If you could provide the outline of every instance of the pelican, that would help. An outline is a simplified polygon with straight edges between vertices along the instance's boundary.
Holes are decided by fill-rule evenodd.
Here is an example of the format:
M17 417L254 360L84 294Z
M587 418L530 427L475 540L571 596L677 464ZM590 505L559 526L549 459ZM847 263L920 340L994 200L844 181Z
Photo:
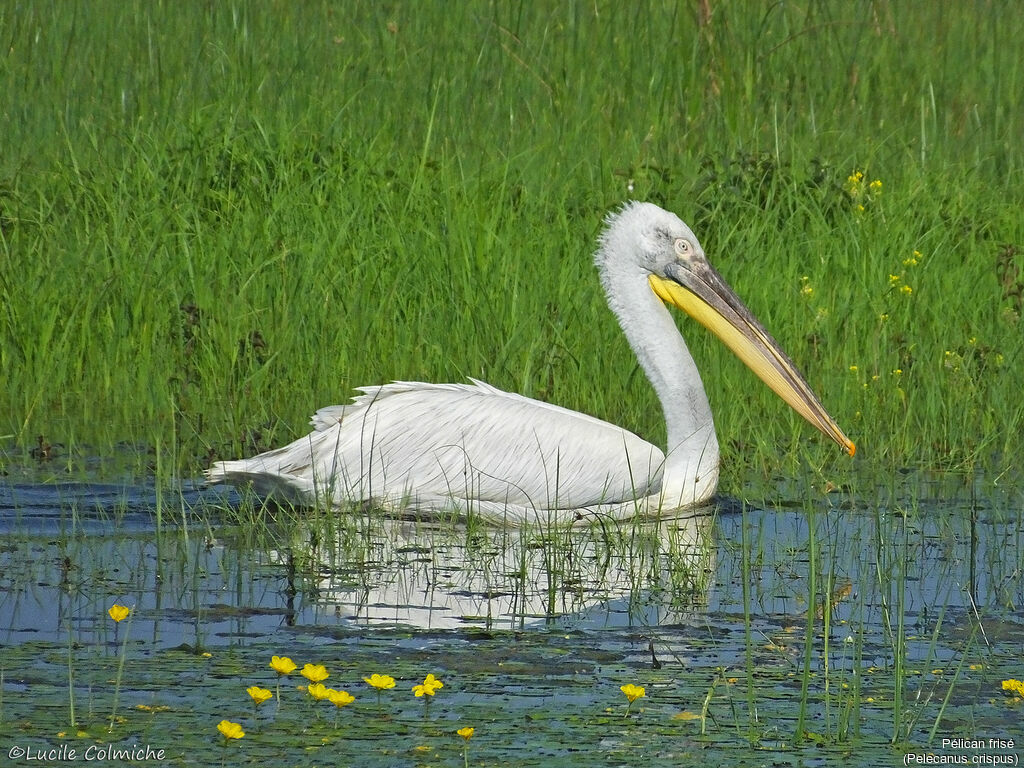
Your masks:
M258 494L299 506L325 504L342 508L368 504L401 513L457 512L514 524L535 521L573 522L599 515L617 517L690 508L706 502L715 492L719 474L719 449L711 409L697 367L666 305L678 307L714 333L779 396L810 423L853 455L856 449L822 405L790 359L708 261L693 231L678 216L649 203L631 202L607 216L594 258L607 300L661 404L667 428L667 452L619 426L545 402L506 392L472 378L469 383L437 384L401 381L363 388L350 404L322 407L312 418L313 432L285 446L247 459L217 462L207 472L208 482L252 486Z

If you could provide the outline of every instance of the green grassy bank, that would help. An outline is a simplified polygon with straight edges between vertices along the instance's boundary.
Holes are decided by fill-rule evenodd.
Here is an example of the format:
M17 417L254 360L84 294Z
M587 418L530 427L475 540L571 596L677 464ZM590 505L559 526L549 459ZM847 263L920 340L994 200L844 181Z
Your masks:
M779 4L700 0L682 3L220 3L24 2L0 7L0 433L11 449L53 444L51 455L103 454L124 443L160 451L160 471L192 476L214 458L247 454L300 435L313 408L347 399L353 386L399 379L457 381L470 376L617 422L659 443L664 438L660 410L603 300L590 256L604 213L630 198L652 200L690 222L717 267L789 352L859 448L855 466L1008 467L1020 452L1024 290L1023 19L1014 2L916 3L812 1ZM788 410L703 329L681 318L717 415L727 492L747 477L807 463L841 473L850 462Z

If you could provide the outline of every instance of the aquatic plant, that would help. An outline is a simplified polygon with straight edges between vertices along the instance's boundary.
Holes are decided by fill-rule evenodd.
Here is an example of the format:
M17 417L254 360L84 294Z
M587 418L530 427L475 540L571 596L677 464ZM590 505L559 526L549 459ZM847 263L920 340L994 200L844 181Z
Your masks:
M380 696L382 690L390 689L395 687L395 682L394 678L388 675L383 675L375 673L368 677L362 678L367 684L376 689L377 694L378 706L380 703Z
M108 615L118 624L131 614L131 609L118 604L113 604L108 610Z
M128 618L129 620L126 626L120 649L110 721L108 731L112 733L114 726L126 655L126 647L131 623L132 609L115 603L108 610L108 615L115 621L115 643L117 635L117 629L122 621Z
M645 688L642 686L638 686L630 683L620 686L620 689L626 697L628 701L627 709L624 716L628 716L634 702L638 699L646 696Z
M218 723L217 729L225 737L225 743L229 740L241 739L245 736L245 732L240 724L224 719Z
M457 735L463 738L463 746L464 766L468 767L468 753L469 743L475 732L475 728L466 726L461 728L456 731Z
M443 682L436 678L432 673L427 675L423 682L412 687L412 690L417 698L424 697L426 702L429 702L430 698L434 696L436 691L444 687Z
M355 701L355 697L344 690L331 690L328 697L329 701L336 706L334 723L336 729L338 726L338 711L347 706Z
M233 740L238 740L246 736L241 724L224 719L217 724L217 730L224 736L221 766L225 765L226 752L228 743Z
M321 683L311 683L306 689L308 694L315 700L321 700L328 699L333 690L325 686Z
M257 706L274 697L274 693L269 690L256 686L251 686L245 690L250 696L256 706Z
M444 685L442 681L434 676L434 674L430 673L425 678L422 684L435 690L435 691L444 687Z
M253 703L253 712L254 718L258 725L259 717L259 706L275 696L272 691L258 686L251 686L245 690L250 697Z
M324 665L315 665L308 662L301 671L301 674L313 683L319 683L326 679L330 676Z
M277 672L279 676L284 676L288 675L298 667L289 657L281 657L273 655L269 666Z
M1024 681L1013 679L1002 680L1002 690L1007 691L1013 694L1017 697L1024 698Z
M340 709L350 704L355 701L355 697L343 690L330 690L328 697L331 703Z
M363 678L365 682L374 688L379 690L395 688L395 682L394 678L388 675L383 675L375 673L368 677Z
M280 711L281 704L280 689L280 684L281 678L287 676L297 668L297 666L290 657L273 655L268 665L277 672L276 689L277 711Z

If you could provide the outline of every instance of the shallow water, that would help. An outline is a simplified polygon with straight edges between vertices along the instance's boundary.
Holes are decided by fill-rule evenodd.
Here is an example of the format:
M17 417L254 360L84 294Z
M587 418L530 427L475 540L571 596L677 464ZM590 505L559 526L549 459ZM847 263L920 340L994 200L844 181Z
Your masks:
M723 499L702 517L558 530L507 530L361 516L325 518L257 515L233 492L187 486L172 492L138 485L17 482L0 483L0 641L4 649L1 727L5 743L43 746L147 743L173 752L172 762L199 765L222 717L243 722L249 734L230 748L232 759L316 764L328 757L368 764L462 762L458 726L476 725L470 761L578 764L633 762L639 754L660 765L714 757L719 764L814 764L840 754L855 764L902 761L907 750L969 756L982 751L942 749L941 738L1020 738L1021 703L1001 691L1002 679L1024 677L1024 525L1020 495L980 482L912 475L866 497L799 490L763 508ZM281 711L273 702L254 718L244 688L278 682L267 664L272 653L327 665L332 683L358 696L335 730L333 707L295 690L302 678L285 678ZM410 687L430 671L447 682L429 706L411 696ZM379 705L361 678L371 672L388 672L399 680ZM107 733L121 648L126 657L114 730ZM629 681L648 688L628 716L619 686ZM115 625L105 612L115 601L135 608L130 621ZM70 728L70 700L76 700L76 728ZM1017 756L1019 744L991 752Z

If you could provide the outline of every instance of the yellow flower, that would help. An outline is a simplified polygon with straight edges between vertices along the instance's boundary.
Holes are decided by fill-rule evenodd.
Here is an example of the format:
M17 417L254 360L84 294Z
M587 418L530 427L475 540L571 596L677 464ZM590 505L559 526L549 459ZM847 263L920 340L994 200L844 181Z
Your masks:
M895 275L891 274L890 273L889 278L890 283L898 283L901 279L900 275Z
M913 289L908 285L905 284L900 287L900 291L905 294L910 295L913 291Z
M333 689L328 688L321 683L317 682L318 683L311 683L306 690L314 699L319 700L328 699L333 691Z
M273 693L269 690L257 686L253 686L246 689L246 691L250 696L256 705L259 705L272 698L273 698Z
M418 697L428 696L433 697L435 693L435 689L430 686L420 684L412 687L415 696Z
M1024 682L1016 679L1010 679L1002 681L1002 689L1005 691L1010 691L1014 693L1018 696L1024 697Z
M395 688L395 682L394 678L388 675L382 675L375 673L368 678L363 678L366 683L379 690Z
M269 665L273 669L280 675L288 675L298 667L289 657L281 657L274 655Z
M869 189L876 194L881 191L883 185L880 180L876 179L869 183Z
M444 687L444 683L430 672L425 678L422 684L425 687L430 688L434 691L438 690Z
M240 724L229 721L225 719L220 722L217 727L219 732L227 739L239 739L244 737L245 733Z
M641 686L636 686L632 684L627 684L620 687L620 689L626 696L631 705L636 699L645 697L645 688Z
M125 619L130 614L131 609L115 603L108 611L109 616L116 622L118 623Z
M473 737L475 730L473 727L463 727L456 731L457 735L461 736L464 740L469 741Z
M850 371L856 373L859 369L857 365L850 365L849 368Z
M329 674L324 665L315 665L307 663L301 671L301 674L313 683L319 683L328 678Z
M353 702L356 698L344 690L331 690L328 697L331 703L333 703L336 707L341 708Z
M430 688L428 695L434 695L434 691L437 691L444 687L444 683L434 677L433 673L432 673L423 678L423 686L412 686L415 691L417 687L421 687L425 689Z

